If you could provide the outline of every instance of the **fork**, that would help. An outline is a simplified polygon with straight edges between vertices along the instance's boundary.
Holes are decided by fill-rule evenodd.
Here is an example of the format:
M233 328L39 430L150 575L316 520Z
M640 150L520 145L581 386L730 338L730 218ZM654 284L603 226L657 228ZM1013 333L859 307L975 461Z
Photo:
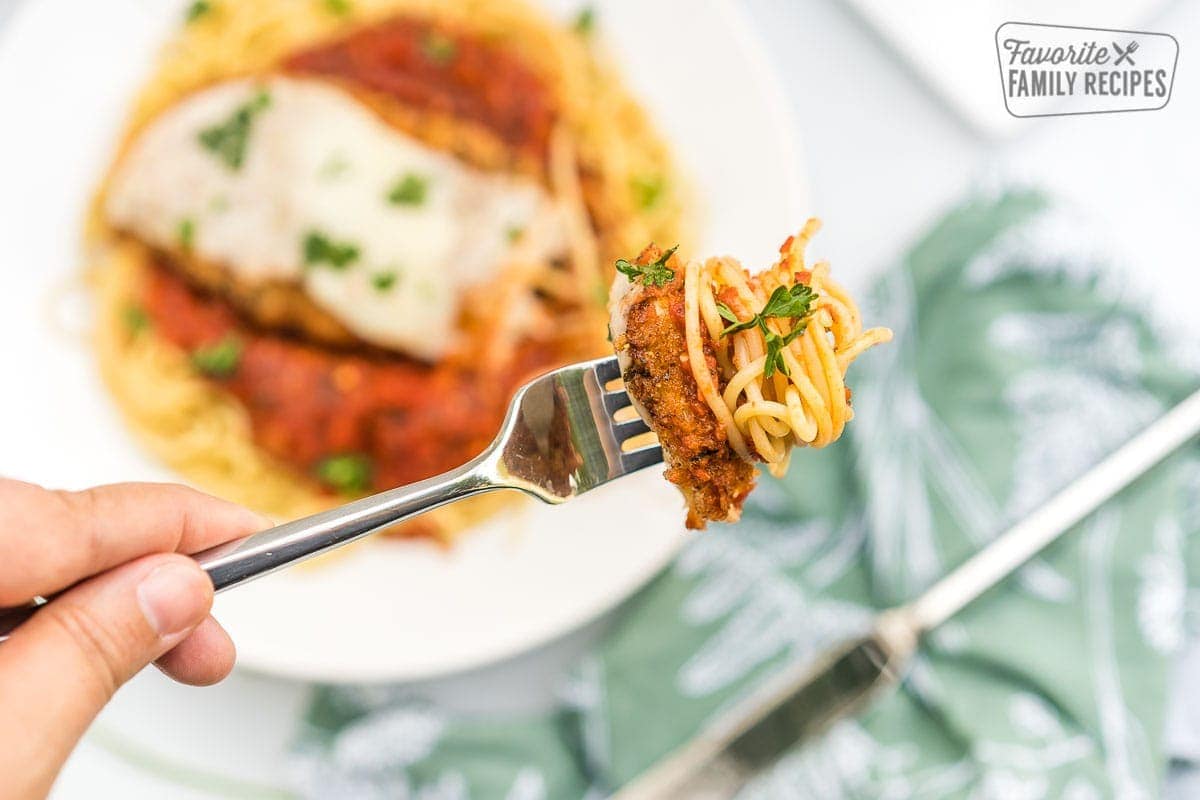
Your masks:
M1129 61L1131 65L1134 63L1131 57L1139 48L1139 44L1136 39L1131 41L1129 45L1123 50L1120 47L1116 42L1112 42L1113 47L1118 56L1113 65L1115 66L1119 65L1125 61Z
M550 504L559 504L620 477L662 462L662 449L656 442L643 444L633 438L651 431L638 414L621 414L630 418L620 422L614 417L632 404L624 388L613 384L621 377L616 357L606 357L561 368L534 379L516 391L499 434L484 452L461 467L423 481L384 492L199 552L193 556L210 577L218 593L343 546L399 522L469 496L502 489L517 490ZM0 611L0 641L45 602L41 599L23 609Z
M538 377L516 390L500 432L484 452L459 468L420 482L387 491L198 553L194 557L212 579L216 591L225 590L340 547L399 522L469 496L503 489L518 490L549 504L560 504L610 481L662 461L662 450L656 442L624 452L623 447L632 437L650 431L640 416L618 423L613 415L631 404L624 388L606 388L621 376L615 356L564 367Z

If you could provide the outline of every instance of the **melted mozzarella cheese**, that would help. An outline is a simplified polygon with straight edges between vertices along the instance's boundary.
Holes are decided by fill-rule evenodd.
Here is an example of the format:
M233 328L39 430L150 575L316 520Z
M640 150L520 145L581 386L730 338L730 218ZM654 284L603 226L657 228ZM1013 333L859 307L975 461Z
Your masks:
M514 232L536 227L538 242L522 241L521 254L545 260L566 252L564 225L552 198L534 181L480 172L391 128L350 95L321 81L275 77L259 82L236 80L196 93L162 115L138 136L115 173L105 205L110 222L165 250L187 248L197 257L221 264L246 281L289 280L299 283L313 300L363 339L426 359L437 359L452 345L463 288L493 279L512 253ZM225 124L265 92L265 102L250 114L241 166L232 166L217 149L201 142L202 132ZM315 235L335 247L357 249L357 256L340 266L307 258L305 243ZM408 183L398 200L392 193Z

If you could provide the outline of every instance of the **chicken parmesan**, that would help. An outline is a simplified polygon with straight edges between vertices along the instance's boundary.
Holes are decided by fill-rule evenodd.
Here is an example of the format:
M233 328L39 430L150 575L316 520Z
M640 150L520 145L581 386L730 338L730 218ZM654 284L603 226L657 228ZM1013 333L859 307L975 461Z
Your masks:
M512 391L529 376L602 353L608 263L649 238L679 238L683 211L670 156L604 59L589 25L561 25L509 0L427 3L420 0L357 0L351 3L211 0L194 6L138 100L117 157L98 193L88 233L90 272L100 301L99 354L103 375L136 432L158 456L211 490L284 519L305 514L353 496L421 480L464 463L486 447L501 425ZM427 515L408 530L447 537L497 501L483 498Z
M887 327L864 330L859 310L845 290L830 278L828 263L805 264L805 247L820 225L813 219L782 245L777 263L752 276L735 259L684 260L651 244L635 260L619 260L609 302L611 337L630 399L662 444L667 479L678 486L687 502L687 527L702 530L708 521L735 522L756 481L756 464L763 463L775 477L785 473L793 446L824 447L836 441L853 415L850 390L845 383L846 368L866 349L892 339Z

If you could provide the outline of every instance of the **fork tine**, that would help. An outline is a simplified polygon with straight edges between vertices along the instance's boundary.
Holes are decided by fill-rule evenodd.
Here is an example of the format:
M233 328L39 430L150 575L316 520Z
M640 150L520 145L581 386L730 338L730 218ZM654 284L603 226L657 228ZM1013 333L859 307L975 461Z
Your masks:
M651 430L644 420L638 415L629 420L619 421L610 421L610 426L618 443L623 442L636 435L647 433ZM605 390L602 398L604 406L610 417L622 409L631 407L632 403L625 388ZM601 386L621 376L619 365L615 357L598 363L593 368Z
M602 387L606 383L622 376L619 365L615 356L596 363L593 369Z
M606 389L607 385L619 386L620 368L614 356L559 368L531 381L516 393L504 429L492 448L498 455L499 485L520 489L550 503L561 503L601 485L662 460L662 452L648 434L649 428L634 412L632 399L623 388ZM632 437L645 436L646 443ZM624 445L630 452L621 452Z
M609 415L611 415L624 408L631 406L630 398L625 390L617 390L612 392L606 392L603 396L603 400L604 406Z
M613 422L612 427L618 442L623 442L633 436L646 433L650 431L649 427L641 417L637 416L632 419L620 422Z
M663 453L660 445L655 444L621 455L622 465L629 471L635 471L659 463L663 462Z

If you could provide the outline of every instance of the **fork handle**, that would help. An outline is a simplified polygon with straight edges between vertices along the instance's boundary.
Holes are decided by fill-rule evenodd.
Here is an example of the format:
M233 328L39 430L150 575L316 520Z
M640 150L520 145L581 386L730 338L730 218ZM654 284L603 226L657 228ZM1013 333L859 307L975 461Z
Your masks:
M209 576L217 592L231 588L353 542L383 528L468 496L507 487L490 478L487 468L489 454L485 453L462 467L420 482L384 492L326 511L292 521L192 555ZM39 598L25 606L0 610L0 643L44 605L47 600Z
M345 545L384 528L468 496L506 487L494 482L483 467L489 457L485 453L462 467L420 482L384 492L332 509L286 523L198 553L193 556L210 577L217 592L237 586Z

